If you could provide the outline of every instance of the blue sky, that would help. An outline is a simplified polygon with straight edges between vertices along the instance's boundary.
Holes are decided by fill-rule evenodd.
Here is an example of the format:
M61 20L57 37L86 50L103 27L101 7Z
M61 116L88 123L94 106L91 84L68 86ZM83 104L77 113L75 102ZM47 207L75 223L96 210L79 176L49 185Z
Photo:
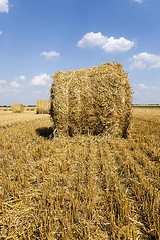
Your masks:
M57 71L65 71L73 69L86 68L99 65L103 62L113 62L117 61L123 65L124 69L129 75L131 87L134 92L133 99L133 103L138 104L160 104L160 29L159 25L160 21L160 0L52 0L0 0L0 105L11 105L14 103L21 103L25 105L36 104L37 99L49 99L50 85L52 81L51 77Z

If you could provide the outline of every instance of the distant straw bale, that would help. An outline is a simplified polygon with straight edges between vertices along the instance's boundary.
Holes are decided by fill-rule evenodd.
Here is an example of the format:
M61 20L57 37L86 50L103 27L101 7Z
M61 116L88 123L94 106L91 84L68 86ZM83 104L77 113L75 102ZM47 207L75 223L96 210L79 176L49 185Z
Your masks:
M54 126L58 134L71 136L88 133L95 135L100 134L121 136L126 138L127 134L127 130L130 122L132 97L131 94L131 88L129 82L128 74L124 72L122 65L118 63L106 63L99 66L86 69L80 69L76 71L56 72L53 78L53 83L51 87L51 117L53 118Z
M51 101L49 100L37 100L36 109L36 113L39 114L50 114L51 105Z
M14 113L23 113L24 111L24 106L25 105L16 103L14 104L13 104L11 108L13 114Z

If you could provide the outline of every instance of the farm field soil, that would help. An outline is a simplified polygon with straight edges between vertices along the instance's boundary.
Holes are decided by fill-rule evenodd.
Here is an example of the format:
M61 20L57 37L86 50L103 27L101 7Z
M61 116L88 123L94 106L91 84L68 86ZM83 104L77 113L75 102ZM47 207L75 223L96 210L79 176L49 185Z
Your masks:
M36 240L43 239L47 240L94 239L104 240L111 239L125 240L160 239L160 109L145 109L133 108L133 116L127 139L119 138L114 138L107 136L95 136L59 137L52 139L46 139L52 129L52 123L49 115L38 115L31 113L33 118L29 114L27 118L21 118L22 114L16 114L18 121L12 121L13 114L8 115L6 123L4 123L5 115L0 115L0 203L0 239L27 240L31 239ZM9 115L11 118L9 123ZM37 115L40 119L36 119Z

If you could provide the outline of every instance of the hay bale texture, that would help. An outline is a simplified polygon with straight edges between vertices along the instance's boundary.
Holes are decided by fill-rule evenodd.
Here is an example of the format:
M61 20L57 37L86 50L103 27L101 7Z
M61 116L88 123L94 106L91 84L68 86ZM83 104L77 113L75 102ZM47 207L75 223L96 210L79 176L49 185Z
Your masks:
M85 69L74 70L65 72L56 72L53 78L53 83L51 87L51 117L53 118L54 126L58 134L71 136L89 133L94 135L101 134L109 135L108 134L126 137L130 120L132 99L131 94L131 88L129 82L128 74L124 72L122 65L118 63L104 63L102 65Z
M51 105L51 101L49 100L37 100L36 107L36 113L39 114L50 114Z
M13 104L11 108L13 114L14 113L23 113L24 111L24 106L25 105L16 103L14 104Z

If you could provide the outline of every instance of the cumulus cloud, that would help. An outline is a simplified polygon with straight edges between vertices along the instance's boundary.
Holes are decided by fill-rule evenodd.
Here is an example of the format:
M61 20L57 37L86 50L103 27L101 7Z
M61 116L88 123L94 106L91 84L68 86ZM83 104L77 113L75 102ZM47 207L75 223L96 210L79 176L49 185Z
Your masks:
M8 0L0 0L0 12L4 12L8 13L9 9L9 5Z
M129 68L130 70L137 69L145 69L146 67L146 63L142 61L138 60L135 61L135 59L130 66Z
M139 83L139 84L134 85L134 88L140 90L150 90L148 91L153 90L159 90L160 88L160 87L156 86L147 86L147 85L143 83Z
M54 59L52 58L57 57L61 55L55 51L51 51L47 52L45 51L40 54L40 55L44 56L47 60Z
M130 66L130 70L132 70L136 68L141 69L150 68L148 69L160 68L160 55L150 54L146 52L142 52L142 53L135 55L130 59L132 62Z
M143 3L143 0L134 0L134 2L141 3Z
M20 88L21 86L19 82L21 81L25 81L26 79L27 78L23 75L21 75L19 76L14 78L14 82L13 80L10 84L10 87L16 88Z
M15 88L19 88L20 86L20 84L18 82L14 81L12 81L10 85L11 87Z
M8 86L2 89L0 89L0 92L4 94L5 94L6 97L6 93L8 96L14 96L20 93L21 91L20 90L16 88L12 88Z
M149 89L149 87L144 84L139 84L137 85L138 89Z
M6 80L0 80L0 93L5 94L9 94L13 95L11 94L16 94L20 93L20 89L21 85L15 80L13 81L9 84L8 85Z
M95 33L92 32L85 34L81 40L79 40L77 45L82 48L89 47L94 47L98 46L100 47L104 45L106 40L106 37L101 34L101 32Z
M6 84L8 82L5 80L0 80L0 84Z
M104 51L108 53L115 52L124 52L130 50L135 44L135 42L128 40L123 37L118 38L120 39L116 39L113 37L109 37L109 38L103 35L102 34L101 32L95 33L91 32L86 34L85 34L81 40L79 40L77 46L81 48L85 48L89 47L90 48L95 47L99 47L104 50Z
M41 73L41 74L34 77L31 81L31 85L40 86L45 86L51 81L51 77L45 73Z
M102 49L103 49L107 52L124 52L129 50L133 47L135 43L131 41L126 39L123 37L122 37L118 39L113 38L115 37L110 37L102 47Z
M17 81L25 81L26 80L26 76L22 75L21 75L17 77L15 77L16 82Z

